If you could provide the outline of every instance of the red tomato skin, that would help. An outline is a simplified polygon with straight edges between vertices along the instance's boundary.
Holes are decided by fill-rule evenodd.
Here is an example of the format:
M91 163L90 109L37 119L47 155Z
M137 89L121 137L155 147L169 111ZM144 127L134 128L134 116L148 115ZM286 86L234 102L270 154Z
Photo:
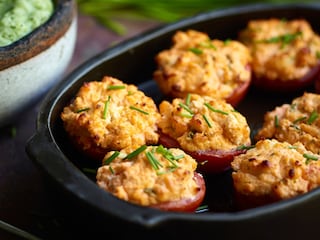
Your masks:
M188 154L194 158L198 163L198 168L199 172L213 174L221 173L231 168L230 164L235 156L246 152L246 149L233 149L228 151L220 150L215 150L201 151L203 150L193 152L185 151ZM177 141L166 134L160 132L159 143L168 148L172 147L181 148L179 143Z
M251 84L251 79L250 79L247 81L243 82L235 89L234 90L230 96L226 98L226 102L227 102L233 106L234 107L236 107L244 98L248 92L249 89ZM248 71L251 71L251 67L250 65L246 65L248 66L246 67Z
M253 76L252 85L260 89L273 92L285 93L286 92L293 92L301 90L306 88L312 86L317 78L319 77L320 73L320 61L316 66L309 71L305 76L299 79L287 81L275 80L270 80L266 78L257 78Z
M199 187L199 189L197 193L193 198L185 199L157 204L151 205L150 207L156 208L160 210L166 211L185 212L195 212L198 207L200 206L204 199L206 192L206 186L205 181L201 173L195 172L194 177L195 180Z

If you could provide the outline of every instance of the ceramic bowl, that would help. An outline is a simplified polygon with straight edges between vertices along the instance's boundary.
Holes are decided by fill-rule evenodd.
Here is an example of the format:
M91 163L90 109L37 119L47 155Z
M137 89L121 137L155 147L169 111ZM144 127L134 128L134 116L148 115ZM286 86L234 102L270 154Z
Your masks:
M212 36L222 39L235 38L240 29L244 28L250 19L275 17L288 19L299 18L304 18L310 22L316 32L320 32L319 18L320 14L320 3L307 5L303 4L287 4L279 5L257 4L213 11L201 14L158 28L135 37L102 52L77 68L63 81L50 91L42 103L37 121L37 130L27 143L26 150L29 156L44 174L46 179L50 179L65 201L70 201L80 215L79 219L84 226L94 228L94 232L104 232L104 236L115 236L119 239L125 239L134 236L145 239L159 238L194 239L291 239L310 239L318 234L318 222L320 214L320 188L306 194L297 197L272 204L245 210L236 210L234 206L231 172L221 174L205 176L207 187L206 196L203 204L207 207L206 211L190 213L166 212L136 205L120 200L98 187L95 181L95 176L84 170L95 166L70 144L60 116L63 109L70 102L84 82L100 79L105 75L110 75L129 83L135 84L158 103L163 97L152 78L152 74L156 67L154 57L160 50L170 47L172 35L178 30L190 28L207 32ZM253 132L262 125L263 115L266 111L278 105L291 100L295 95L273 94L262 93L252 88L237 109L245 115Z
M72 57L76 40L77 26L77 19L76 4L74 0L54 0L54 12L48 21L43 24L30 33L19 40L9 45L0 48L0 97L1 101L0 108L0 127L10 123L20 116L17 116L39 101L42 96L55 84L59 81L67 67Z

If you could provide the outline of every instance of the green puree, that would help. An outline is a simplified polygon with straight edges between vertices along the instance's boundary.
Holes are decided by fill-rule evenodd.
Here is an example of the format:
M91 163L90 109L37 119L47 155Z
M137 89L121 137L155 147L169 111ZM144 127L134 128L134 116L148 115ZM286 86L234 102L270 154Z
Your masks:
M0 47L8 45L20 39L38 27L49 19L54 10L54 6L52 0L0 0Z

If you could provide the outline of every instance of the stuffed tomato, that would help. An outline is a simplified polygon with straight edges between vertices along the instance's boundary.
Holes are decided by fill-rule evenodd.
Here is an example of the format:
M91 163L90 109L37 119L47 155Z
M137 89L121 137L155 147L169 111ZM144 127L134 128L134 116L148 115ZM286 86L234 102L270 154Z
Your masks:
M230 168L230 164L234 156L244 153L251 144L250 135L250 129L245 117L239 112L234 109L232 105L223 100L206 96L202 96L195 94L190 94L185 98L174 98L172 102L162 101L159 106L161 117L159 124L159 143L167 147L175 147L180 148L198 161L198 168L201 172L208 173L220 173Z

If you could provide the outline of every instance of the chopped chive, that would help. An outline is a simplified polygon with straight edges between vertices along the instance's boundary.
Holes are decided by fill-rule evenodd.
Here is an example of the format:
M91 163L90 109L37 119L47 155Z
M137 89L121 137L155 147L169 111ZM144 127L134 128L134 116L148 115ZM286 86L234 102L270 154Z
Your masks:
M293 121L293 124L296 124L300 122L305 120L307 118L305 116L303 117L298 118Z
M210 129L212 126L210 122L205 114L202 115L207 124Z
M292 127L297 130L301 130L297 125L293 124L289 125L289 127Z
M320 59L320 51L316 51L316 58L319 59Z
M110 102L111 97L109 95L108 98L105 102L105 104L103 114L103 119L106 119L106 117L108 109Z
M297 105L295 104L291 104L290 107L291 110L296 110Z
M275 115L274 119L274 123L276 129L277 128L279 127L279 120L277 115Z
M176 156L173 155L171 151L166 148L162 145L160 145L156 148L156 152L160 153L161 154L166 158L169 158L173 160L177 160L183 158L184 156L183 154Z
M302 32L296 32L298 33L280 35L281 36L271 37L271 38L260 41L258 42L267 43L282 43L282 46L289 44L293 41L298 37L302 35Z
M313 111L307 121L307 125L308 123L309 125L313 123L318 117L318 113L315 111Z
M107 90L113 90L124 89L127 87L124 85L111 85L107 87Z
M138 155L146 149L148 147L145 145L143 145L141 146L132 152L127 155L124 159L130 159Z
M159 166L162 167L162 165L154 155L152 152L147 152L145 153L148 160L154 170L159 170Z
M189 94L191 93L187 94L186 101L185 105L186 103L186 106L188 106L190 105L191 98L191 94Z
M311 160L316 161L318 160L318 157L310 154L305 153L304 155L303 153L303 157L307 158L306 159L306 164L310 162Z
M195 54L200 55L204 52L200 49L198 48L189 48L189 51L193 52Z
M180 108L181 107L188 112L193 115L193 111L186 105L182 103L179 103Z
M104 165L106 165L110 164L113 160L119 156L120 152L119 151L115 151L112 155L103 161Z
M224 45L228 45L231 41L231 39L227 38L229 39L224 40Z
M256 147L254 146L256 145L250 145L248 146L243 144L243 145L238 146L236 149L237 150L248 150Z
M109 169L112 174L114 174L114 171L112 167L110 166L109 165Z
M180 116L188 118L192 118L193 116L193 115L186 113L181 113Z
M212 49L216 50L216 48L213 43L212 43L210 39L208 41L201 43L200 42L200 46L208 48L212 48Z
M297 149L298 147L293 145L288 147L290 148L288 149Z
M130 106L130 109L137 111L146 115L149 115L149 113L145 111L134 106Z
M88 107L86 108L80 109L75 112L78 113L79 113L90 110L90 108Z
M175 166L177 167L174 166L172 166L168 168L166 169L168 170L164 171L159 172L161 171L157 171L157 175L161 175L166 174L172 172L173 172L179 167Z
M205 106L210 110L214 112L220 113L226 115L228 115L228 113L224 111L217 109L213 108L209 103L204 103Z
M184 157L184 155L183 154L175 156L172 154L173 153L166 148L162 146L164 145L160 145L156 148L156 152L160 153L160 154L168 160L175 168L178 167L176 163L173 161L176 161Z

